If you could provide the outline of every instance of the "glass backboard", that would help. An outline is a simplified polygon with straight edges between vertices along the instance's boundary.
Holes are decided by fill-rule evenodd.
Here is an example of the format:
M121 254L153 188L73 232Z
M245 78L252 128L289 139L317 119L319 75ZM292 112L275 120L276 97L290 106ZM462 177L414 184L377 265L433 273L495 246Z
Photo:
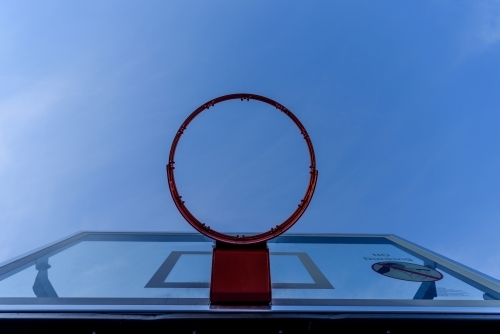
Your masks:
M231 308L209 305L209 290L213 241L199 234L183 233L144 233L82 232L0 265L0 311L163 311L167 310L186 311L214 311ZM500 283L496 280L393 235L297 235L287 234L269 241L273 301L271 305L259 309L263 311L342 311L495 313L500 315ZM235 311L246 309L233 307Z

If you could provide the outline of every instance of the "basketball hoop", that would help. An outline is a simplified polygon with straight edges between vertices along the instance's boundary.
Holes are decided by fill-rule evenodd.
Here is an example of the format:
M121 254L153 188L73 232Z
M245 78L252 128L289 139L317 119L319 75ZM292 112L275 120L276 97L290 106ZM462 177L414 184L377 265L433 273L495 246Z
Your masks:
M183 217L198 231L208 237L216 240L213 250L210 289L210 303L214 305L221 304L246 304L269 305L272 299L271 279L269 253L267 241L283 233L296 223L308 207L314 192L318 175L312 143L307 132L302 124L294 114L285 107L273 100L262 96L250 94L231 94L216 98L202 105L189 115L177 132L172 144L169 157L169 161L166 167L169 188L174 202ZM254 100L266 103L278 109L290 118L299 129L308 147L310 158L310 174L309 183L305 195L289 218L280 224L266 232L250 236L240 235L235 236L224 234L214 230L200 221L188 210L177 189L174 176L175 153L180 139L186 129L196 116L219 103L235 99L246 100Z
M247 245L261 243L278 236L283 233L295 224L300 218L307 208L312 198L317 181L318 174L313 146L310 138L305 128L299 120L292 112L282 105L271 99L262 96L251 94L229 94L211 100L197 108L182 124L176 134L172 144L169 156L169 161L166 167L169 188L174 202L177 208L188 223L201 233L208 237L224 243L238 245ZM240 235L234 236L218 232L198 220L187 208L177 188L174 176L175 153L180 139L189 124L202 112L222 102L237 99L244 101L254 100L266 103L276 108L287 116L295 123L307 144L310 158L310 174L309 183L305 195L298 205L297 209L283 222L277 225L266 232L250 236Z

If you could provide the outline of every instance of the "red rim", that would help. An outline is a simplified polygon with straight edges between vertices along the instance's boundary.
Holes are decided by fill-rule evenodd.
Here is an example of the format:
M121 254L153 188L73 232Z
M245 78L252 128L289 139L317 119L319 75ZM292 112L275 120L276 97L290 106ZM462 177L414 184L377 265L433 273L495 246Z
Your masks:
M317 181L318 174L313 146L309 136L306 130L302 124L292 112L282 105L271 99L262 96L251 94L229 94L214 99L202 105L187 117L177 132L172 144L169 156L169 162L166 167L169 188L174 202L181 215L198 231L206 236L219 241L231 244L252 244L266 241L275 237L283 233L296 223L308 207L313 195ZM224 234L216 231L200 221L188 210L179 194L175 181L174 174L175 154L179 140L187 127L197 115L218 103L235 99L260 101L275 107L289 117L296 125L299 129L308 147L310 158L310 177L308 187L304 196L298 205L298 208L282 223L263 233L249 236L236 236Z

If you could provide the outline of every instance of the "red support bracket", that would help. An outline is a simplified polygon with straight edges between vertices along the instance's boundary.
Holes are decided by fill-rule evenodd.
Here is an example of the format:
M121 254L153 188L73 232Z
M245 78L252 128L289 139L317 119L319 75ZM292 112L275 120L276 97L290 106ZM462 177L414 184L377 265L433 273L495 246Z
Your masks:
M266 242L248 245L236 245L224 243L217 241L213 249L212 268L210 288L210 302L214 305L232 304L259 305L269 305L272 299L271 292L271 282L269 252Z

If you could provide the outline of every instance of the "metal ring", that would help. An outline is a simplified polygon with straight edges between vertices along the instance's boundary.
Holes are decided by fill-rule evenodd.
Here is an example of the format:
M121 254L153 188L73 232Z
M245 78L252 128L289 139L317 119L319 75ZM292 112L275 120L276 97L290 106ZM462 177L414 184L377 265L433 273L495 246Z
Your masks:
M310 138L306 130L302 124L292 112L282 105L271 99L262 96L251 94L229 94L213 99L202 105L193 112L187 118L182 124L176 134L171 147L169 157L169 161L166 167L167 173L168 184L174 203L181 214L187 221L191 225L198 231L206 236L221 242L232 244L253 244L266 241L275 237L283 233L296 223L308 207L313 195L317 181L318 174L313 146ZM221 233L214 230L205 224L199 221L186 207L177 189L174 176L175 153L180 138L188 126L196 116L218 103L235 99L260 101L275 107L289 117L299 129L305 140L309 151L310 159L310 175L309 184L304 197L300 202L297 209L292 213L290 217L280 224L263 233L250 236L240 235L234 236Z

